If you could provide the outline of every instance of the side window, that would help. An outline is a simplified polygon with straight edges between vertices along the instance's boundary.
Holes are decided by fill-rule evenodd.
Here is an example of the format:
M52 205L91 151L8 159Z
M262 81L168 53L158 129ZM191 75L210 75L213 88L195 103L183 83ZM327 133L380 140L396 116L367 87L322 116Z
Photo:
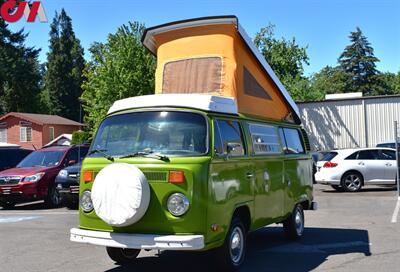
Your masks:
M217 121L214 120L213 122L214 128L214 152L217 154L223 154L223 148L221 138L221 136Z
M357 152L359 151L355 152L346 158L344 159L347 160L356 160L357 158L357 156L359 152Z
M79 160L82 161L84 159L88 152L88 148L86 147L83 147L79 148Z
M222 143L223 153L228 154L228 147L231 150L229 154L232 156L241 156L245 155L244 143L243 138L242 132L239 124L237 121L223 120L219 120L217 121L220 132Z
M396 155L395 151L387 150L381 150L377 151L379 152L379 159L382 160L396 160Z
M249 128L252 140L253 150L256 155L267 154L274 154L281 153L282 151L279 141L279 137L277 132L277 128L273 126L257 124L249 124Z
M69 161L73 161L78 162L78 151L75 147L74 149L70 150L67 155L65 163L67 166Z
M283 130L284 138L286 142L286 146L285 153L290 154L300 154L305 153L304 148L299 131L300 130L289 128L283 128Z
M379 155L377 150L362 150L364 151L360 151L358 156L358 160L375 160L379 159Z

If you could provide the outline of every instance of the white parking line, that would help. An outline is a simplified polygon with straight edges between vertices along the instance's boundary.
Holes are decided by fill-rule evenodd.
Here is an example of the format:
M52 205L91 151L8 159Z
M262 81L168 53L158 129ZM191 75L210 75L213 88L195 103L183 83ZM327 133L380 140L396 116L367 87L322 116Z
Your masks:
M398 214L400 209L400 198L399 196L394 210L394 213L393 213L391 222L393 223L397 223Z
M39 216L3 216L1 217L0 218L0 224L5 223L15 223L23 221L39 219L41 217Z

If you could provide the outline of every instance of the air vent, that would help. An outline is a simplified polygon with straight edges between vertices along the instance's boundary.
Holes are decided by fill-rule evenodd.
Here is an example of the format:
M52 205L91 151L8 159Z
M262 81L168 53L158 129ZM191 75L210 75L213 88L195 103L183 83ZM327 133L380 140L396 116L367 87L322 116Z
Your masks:
M144 174L149 182L167 182L167 172L144 172Z
M302 128L301 127L301 132L303 136L305 147L307 151L311 151L311 148L309 138L306 131Z

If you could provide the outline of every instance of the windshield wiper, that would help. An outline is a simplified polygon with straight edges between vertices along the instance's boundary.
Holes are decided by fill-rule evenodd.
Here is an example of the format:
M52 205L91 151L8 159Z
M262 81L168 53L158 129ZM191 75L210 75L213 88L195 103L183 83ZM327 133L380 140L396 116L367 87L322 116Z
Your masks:
M137 152L123 156L120 157L120 159L130 158L135 157L146 157L150 158L159 159L165 161L169 161L169 157L164 155L154 153L153 151L147 152L143 151L139 151Z
M102 155L103 155L103 157L112 162L114 162L114 158L106 153L107 150L105 149L93 149L95 150L91 150L88 154L89 155L93 154L98 153Z

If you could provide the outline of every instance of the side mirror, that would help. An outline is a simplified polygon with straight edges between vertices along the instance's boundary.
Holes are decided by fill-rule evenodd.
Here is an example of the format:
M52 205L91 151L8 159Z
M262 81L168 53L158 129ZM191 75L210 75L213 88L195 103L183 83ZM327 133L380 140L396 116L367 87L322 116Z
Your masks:
M69 166L73 165L77 163L76 160L71 160L69 161L68 162L68 166Z
M227 153L228 155L232 153L232 152L236 150L236 148L240 147L242 145L238 143L232 143L228 142L227 145Z

